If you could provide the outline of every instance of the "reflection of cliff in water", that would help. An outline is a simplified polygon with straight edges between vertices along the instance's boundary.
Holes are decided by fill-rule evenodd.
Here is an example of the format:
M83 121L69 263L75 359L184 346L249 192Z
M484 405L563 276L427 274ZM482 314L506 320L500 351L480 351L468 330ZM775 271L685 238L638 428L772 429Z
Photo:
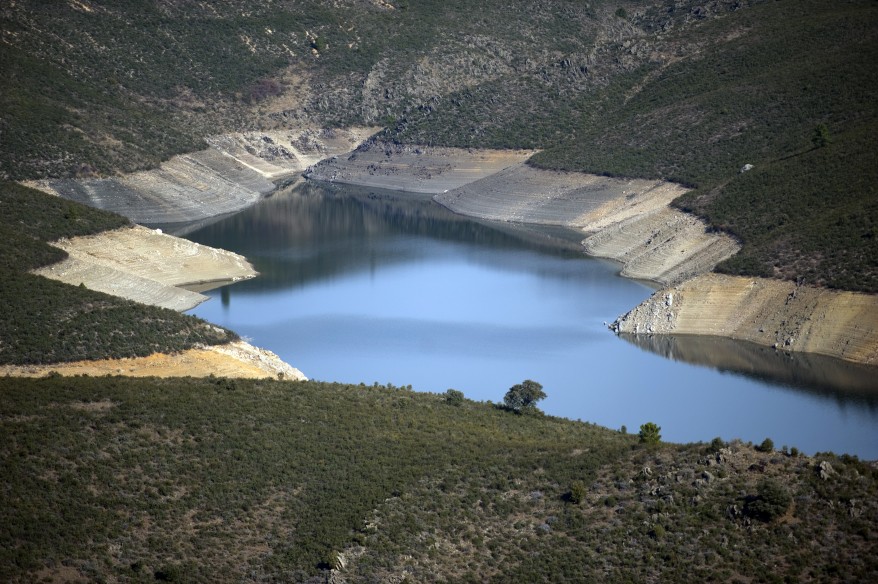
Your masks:
M709 367L725 372L730 372L798 389L841 402L855 402L875 410L878 406L878 368L861 365L817 354L801 353L787 353L756 344L718 337L678 335L637 335L622 333L620 337L642 348L670 359Z
M478 245L496 249L508 248L549 250L559 254L582 256L579 233L570 230L475 222L471 219L454 214L423 195L306 182L278 192L250 209L202 227L188 236L193 241L230 250L245 255L261 274L256 279L236 284L233 291L271 290L335 276L342 273L418 258L418 239L427 238ZM385 244L393 237L412 237L412 246L403 246Z

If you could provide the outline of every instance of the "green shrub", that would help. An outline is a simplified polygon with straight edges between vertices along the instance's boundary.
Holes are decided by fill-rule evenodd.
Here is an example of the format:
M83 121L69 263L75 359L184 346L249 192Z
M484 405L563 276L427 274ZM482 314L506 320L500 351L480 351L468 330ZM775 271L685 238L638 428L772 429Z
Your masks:
M587 493L587 489L585 485L582 481L574 481L571 485L569 496L569 501L574 504L579 504L584 501Z
M652 445L658 444L661 440L661 434L660 436L661 427L652 422L648 422L640 426L639 437L639 442L643 444Z
M744 510L746 514L762 521L769 522L785 514L789 508L792 501L791 497L783 487L775 479L765 478L757 485L757 495L751 498L746 502Z
M769 438L765 438L761 444L755 447L756 450L765 453L769 453L774 451L774 445L773 441Z
M445 401L449 404L455 406L460 406L463 402L465 397L463 392L455 389L448 389L445 393Z

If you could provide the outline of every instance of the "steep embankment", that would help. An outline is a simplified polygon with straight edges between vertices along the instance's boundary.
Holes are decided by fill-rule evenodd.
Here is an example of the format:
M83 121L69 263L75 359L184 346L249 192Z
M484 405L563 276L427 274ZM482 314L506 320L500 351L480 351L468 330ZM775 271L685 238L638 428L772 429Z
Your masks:
M704 223L695 217L669 208L669 203L686 189L668 182L633 179L619 179L579 173L542 170L521 164L464 187L436 196L434 200L456 212L486 219L568 226L592 233L584 242L586 251L592 255L624 262L623 276L668 284L711 270L718 262L734 254L739 246L728 236L706 232Z
M143 303L181 311L189 310L208 298L182 287L197 286L203 291L230 282L254 277L257 273L245 258L234 253L205 246L142 227L136 226L102 233L56 241L53 245L67 252L68 258L58 263L35 270L36 274L74 285L83 285L87 288Z
M353 128L346 130L307 129L242 133L209 138L210 149L174 157L156 169L113 178L85 179L51 179L32 182L30 186L97 208L114 212L127 217L136 223L167 224L197 221L242 210L274 190L278 181L294 177L319 160L353 150L375 130L367 128Z
M822 289L777 280L705 274L674 287L660 291L613 324L614 330L624 333L714 335L749 341L788 351L810 352L838 357L855 362L878 365L878 296Z

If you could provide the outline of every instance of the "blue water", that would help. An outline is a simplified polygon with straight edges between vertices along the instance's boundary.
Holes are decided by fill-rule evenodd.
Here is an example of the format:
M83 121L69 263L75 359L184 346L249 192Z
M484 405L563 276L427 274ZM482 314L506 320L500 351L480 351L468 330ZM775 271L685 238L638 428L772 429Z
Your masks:
M635 432L647 420L661 425L663 439L677 442L708 441L716 436L759 442L770 436L777 446L795 446L807 453L830 450L878 459L878 391L852 391L845 383L815 377L803 367L784 362L785 375L739 374L671 359L614 336L604 325L648 297L653 288L618 276L618 266L579 254L576 235L515 230L506 225L481 224L453 215L420 196L344 190L309 183L279 193L251 209L187 235L192 240L242 253L252 261L262 276L208 293L215 297L192 311L197 315L234 330L257 345L268 348L315 380L390 383L432 393L455 387L471 399L500 402L509 387L526 379L540 381L549 397L538 405L547 413ZM868 384L872 370L856 370L860 384ZM810 367L819 371L828 368L822 362ZM711 355L738 348L717 348Z

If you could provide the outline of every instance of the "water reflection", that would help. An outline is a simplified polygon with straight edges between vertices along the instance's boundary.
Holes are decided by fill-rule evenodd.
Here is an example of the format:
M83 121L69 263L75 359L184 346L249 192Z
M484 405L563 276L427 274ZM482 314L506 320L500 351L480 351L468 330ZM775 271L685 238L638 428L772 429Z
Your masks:
M581 257L580 233L562 228L538 227L474 221L454 214L432 201L428 195L393 193L374 189L338 188L329 184L305 182L281 191L257 205L234 216L206 225L202 223L192 235L195 240L204 244L233 250L246 256L260 273L259 278L236 285L233 292L270 291L327 279L356 270L374 270L381 266L415 260L424 255L423 239L428 239L500 249L533 249L571 257ZM177 231L187 233L187 227L176 226ZM400 237L409 240L400 246Z
M380 381L431 392L459 389L472 399L499 401L510 386L527 378L538 380L548 389L543 411L617 428L653 421L663 427L663 436L670 441L709 440L715 436L760 441L769 435L778 444L795 445L805 452L832 450L878 459L878 406L870 389L871 371L825 357L776 355L772 350L721 339L635 338L623 343L603 325L648 297L651 288L617 276L618 266L583 257L577 233L494 223L479 223L453 214L423 196L306 183L282 191L243 213L200 227L189 239L245 254L262 274L257 278L209 292L217 300L199 305L194 314L231 329L276 353L312 378L354 383Z
M717 337L682 335L636 335L621 333L620 337L641 348L670 359L709 367L725 372L730 372L800 390L843 404L848 402L874 410L878 410L878 394L876 390L878 371L875 367L865 366L822 355L805 353L788 353L752 343Z

